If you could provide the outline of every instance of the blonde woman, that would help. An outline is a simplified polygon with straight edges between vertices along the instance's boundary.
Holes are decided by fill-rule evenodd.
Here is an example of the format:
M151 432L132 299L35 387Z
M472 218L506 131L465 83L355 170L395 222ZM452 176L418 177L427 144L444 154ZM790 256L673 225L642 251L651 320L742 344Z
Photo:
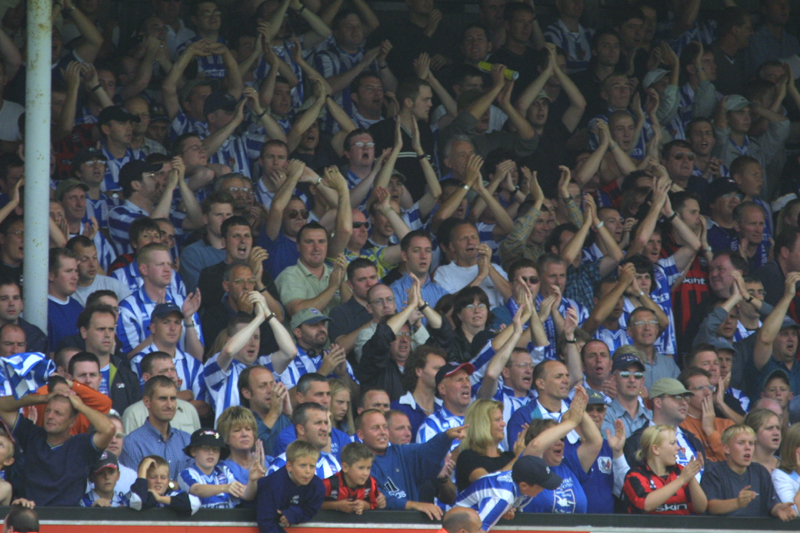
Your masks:
M756 435L756 442L752 461L762 465L771 473L779 466L780 459L776 456L780 449L782 436L781 432L782 428L782 424L779 418L773 411L766 409L757 409L747 414L744 419L744 423L753 429Z
M780 460L777 468L772 471L771 476L774 487L780 501L784 503L793 503L796 514L800 500L800 424L794 424L787 429L780 450Z
M351 391L347 385L342 381L335 378L328 379L330 385L331 397L330 409L331 415L331 423L332 427L340 430L350 435L354 435L354 419L352 411Z
M628 512L632 514L665 514L676 515L703 514L707 507L708 501L695 476L703 467L702 456L698 455L683 468L675 462L679 448L674 428L666 425L649 426L643 433L640 442L641 447L636 456L643 464L632 468L627 474L623 488L623 493L628 505Z
M504 406L502 402L486 399L478 399L470 405L465 416L466 436L459 445L456 466L456 485L459 492L464 490L474 481L488 474L503 470L510 470L518 457L524 449L524 431L520 434L513 451L502 451L499 444L504 440L506 423L503 418Z
M217 428L223 440L228 446L230 450L230 456L220 463L228 467L237 481L246 485L249 480L250 468L256 468L262 470L261 478L266 474L265 456L262 441L257 438L258 433L256 420L251 410L238 406L232 406L223 411L217 421Z

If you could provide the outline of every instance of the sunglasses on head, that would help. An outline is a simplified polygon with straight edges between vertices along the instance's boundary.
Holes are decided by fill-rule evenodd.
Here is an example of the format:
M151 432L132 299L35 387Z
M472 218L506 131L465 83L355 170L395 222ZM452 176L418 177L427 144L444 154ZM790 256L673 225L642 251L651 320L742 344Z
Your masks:
M287 212L288 217L291 219L295 219L299 217L303 219L307 219L310 213L306 210L298 210L292 209Z

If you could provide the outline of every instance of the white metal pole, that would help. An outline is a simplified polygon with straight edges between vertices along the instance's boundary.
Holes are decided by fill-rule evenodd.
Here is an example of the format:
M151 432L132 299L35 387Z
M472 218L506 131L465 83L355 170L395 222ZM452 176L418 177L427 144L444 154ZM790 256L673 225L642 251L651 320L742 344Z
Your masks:
M23 273L25 312L25 319L47 332L47 284L49 243L50 151L51 53L52 11L52 0L27 0L27 33L25 135L24 239L25 255Z

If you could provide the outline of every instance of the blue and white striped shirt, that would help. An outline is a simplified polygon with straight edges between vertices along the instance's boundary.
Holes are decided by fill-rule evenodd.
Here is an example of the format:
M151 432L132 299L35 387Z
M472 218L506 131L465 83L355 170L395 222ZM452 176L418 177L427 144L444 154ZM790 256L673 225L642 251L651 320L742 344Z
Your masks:
M194 464L181 472L178 479L180 489L188 493L194 484L213 485L224 485L232 483L236 480L232 472L224 464L218 463L210 475L206 475ZM225 492L219 494L205 498L200 498L202 508L230 509L236 507L241 500Z
M440 433L446 432L449 429L464 425L464 417L455 415L448 410L443 405L424 420L418 431L415 443L423 443L427 442ZM452 451L456 449L461 442L455 438L451 444L450 450Z
M341 466L336 457L329 453L321 450L316 466L316 475L321 479L326 479L336 474L341 470ZM286 465L286 453L284 452L275 458L267 470L267 475L269 475Z
M204 400L205 394L205 382L203 378L203 364L195 358L176 348L176 352L173 358L178 378L180 378L182 382L180 390L191 390L196 400ZM153 342L130 360L131 369L136 373L140 380L140 385L144 388L144 381L142 378L141 362L145 355L157 351L161 351Z
M223 58L221 55L204 56L196 57L199 73L202 73L202 77L209 79L223 79L226 74L226 70ZM177 49L177 55L181 56L190 45L202 39L200 35L195 36L181 44ZM216 43L227 44L225 39L219 37Z
M225 140L215 153L209 155L208 159L209 163L226 165L231 168L232 172L240 173L250 179L251 175L250 164L250 158L246 147L247 133L243 135L231 135Z
M612 354L619 348L626 345L630 345L632 341L628 335L625 327L621 327L617 330L610 330L601 325L598 328L593 337L594 339L602 341L606 344L611 354Z
M119 316L117 328L117 335L122 344L121 348L124 353L129 353L145 339L149 334L150 317L156 305L142 287L119 303ZM172 302L181 309L185 299L182 295L171 292L168 287L165 296L165 302ZM195 329L201 343L204 344L199 316L195 313L192 320L196 325ZM184 328L178 345L180 349L185 350L186 332Z
M579 24L579 28L577 32L573 32L569 30L564 22L560 18L554 23L547 27L544 33L545 40L554 44L562 49L566 52L567 66L567 74L572 74L579 71L586 70L589 66L592 54L591 49L591 43L595 30L586 28Z
M672 355L677 353L677 347L672 306L671 287L680 276L680 272L675 264L674 256L660 259L654 264L655 280L653 280L654 288L649 295L652 300L660 306L669 319L669 324L655 342L656 353ZM631 313L635 308L632 302L626 297L624 303L623 314L619 321L626 328Z
M312 357L301 347L297 345L298 355L292 360L284 371L279 375L275 375L276 379L285 385L287 389L295 387L302 376L308 373L319 372L322 365L323 358L323 354ZM355 383L359 383L356 378L349 362L347 362L347 372L350 377ZM340 377L333 374L325 377Z
M129 235L130 225L137 219L151 216L146 211L129 200L125 200L122 204L113 208L109 215L109 234L119 256L128 253L133 254L134 250L130 243ZM173 209L170 213L169 218L175 227L177 235L181 228L186 217L186 213L179 211Z
M121 168L130 161L144 159L146 155L139 150L135 150L128 148L125 155L119 159L115 158L107 148L106 144L102 142L101 149L107 159L106 164L106 171L103 182L101 184L101 190L104 192L117 190L121 188L119 184L119 173Z
M185 133L193 132L198 134L201 138L205 138L210 134L207 122L195 120L184 113L183 109L180 109L171 123L171 131L174 138L176 138Z
M544 347L545 353L544 359L553 360L557 359L556 349L557 333L552 317L548 317L543 324L549 342L548 346ZM581 324L587 320L589 316L589 312L587 308L575 301L566 297L562 297L558 310L562 316L566 316L567 309L571 307L576 310L578 317L578 324ZM537 309L539 309L544 298L541 292L537 296L535 301ZM513 312L515 313L518 307L514 301Z
M144 281L138 268L138 264L135 259L134 261L125 266L114 271L110 276L129 286L130 292L136 292L143 286ZM174 294L178 294L185 298L187 293L186 288L178 272L173 271L173 273L168 290Z
M511 471L502 471L481 477L470 485L457 496L454 506L467 507L476 510L481 518L483 531L488 531L498 522L500 518L513 508L521 508L528 504L532 498L522 495L517 484L513 480Z
M304 74L301 68L292 58L292 50L295 45L292 41L284 39L281 45L272 47L275 54L287 64L298 80L298 84L291 89L292 101L292 108L299 108L303 103L305 99L304 90ZM256 68L253 73L254 79L260 81L266 78L270 70L270 66L262 55ZM305 51L301 51L303 58L307 60L310 53ZM304 37L300 36L301 47Z
M110 501L110 507L129 507L129 497L124 493L115 491ZM102 498L93 489L82 496L80 502L80 506L85 507L92 507L95 502Z
M217 417L226 409L231 406L236 406L240 405L240 400L238 386L239 375L248 366L236 359L232 359L227 371L222 370L218 363L219 352L206 361L203 370L203 376L208 397Z

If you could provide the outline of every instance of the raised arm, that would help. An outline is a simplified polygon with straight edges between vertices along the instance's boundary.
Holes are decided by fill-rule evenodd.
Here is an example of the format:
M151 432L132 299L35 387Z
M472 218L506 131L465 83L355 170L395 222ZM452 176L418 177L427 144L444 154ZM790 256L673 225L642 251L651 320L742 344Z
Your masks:
M588 398L582 385L575 385L575 394L568 411L561 418L561 422L545 430L527 444L526 448L522 455L531 455L542 457L545 451L556 442L564 437L578 426L582 422Z
M178 93L178 84L182 77L184 72L191 61L197 57L206 57L211 55L208 41L204 40L200 40L189 45L173 64L172 68L167 75L162 83L162 94L165 108L171 120L180 112L180 105Z
M584 413L580 423L581 437L581 443L577 450L577 454L584 471L588 473L597 458L603 444L603 438L599 429L586 412ZM587 394L584 389L583 394ZM579 391L576 390L576 396Z
M654 231L664 205L668 198L668 191L671 185L671 180L662 178L655 182L651 207L644 220L640 223L630 247L628 251L628 255L639 254L645 247Z
M93 64L103 44L103 39L102 35L97 28L82 11L73 4L72 0L63 0L63 4L62 16L71 18L80 33L82 37L82 41L74 50L77 55L82 61ZM56 2L54 6L60 5Z
M3 61L5 78L9 80L13 79L16 75L22 63L22 57L19 50L6 32L0 29L0 57Z
M312 105L299 116L290 129L288 136L286 136L290 154L298 147L303 134L316 122L319 117L326 100L326 96L323 85L319 80L315 79L311 81L314 85L313 91L314 101Z
M274 370L278 374L282 373L298 353L296 345L292 336L287 330L281 322L278 316L270 312L265 298L263 293L257 293L260 298L257 305L263 307L262 312L266 320L272 331L278 347L278 351L273 353L271 358Z
M331 240L328 250L329 257L335 257L344 251L353 231L352 212L348 187L347 182L336 166L329 166L325 170L322 184L336 191L338 195L335 232Z
M331 30L314 12L309 9L299 0L291 0L290 7L307 23L311 30L303 35L305 46L309 51L324 40L331 35Z
M782 326L790 306L797 292L797 283L800 282L800 272L790 272L786 277L784 286L785 291L782 297L777 303L771 313L764 319L762 327L757 332L757 340L753 354L753 362L755 366L759 371L766 365L773 353L773 344ZM737 289L733 292L742 298Z
M296 188L297 184L305 169L305 164L298 160L291 160L288 165L287 174L278 188L273 199L267 218L265 225L266 235L273 241L278 238L282 224L283 213Z
M633 282L636 274L635 267L632 263L628 263L619 269L619 280L609 293L608 293L600 299L592 310L588 319L582 324L582 329L591 335L595 333L599 327L607 318Z
M662 212L667 222L670 223L684 243L673 255L677 269L682 272L690 265L701 246L701 242L697 235L691 230L677 213L673 211L669 197L666 198Z
M487 364L484 376L477 394L479 398L488 399L492 399L496 393L502 371L506 367L515 347L521 336L523 331L523 324L529 319L531 312L528 301L523 305L519 306L512 320L513 329L513 333L508 339L490 360Z
M217 364L223 372L227 371L234 356L248 344L253 336L259 329L266 317L266 305L259 305L259 302L263 302L263 298L257 291L251 291L248 295L248 302L254 306L255 317L245 326L228 339L219 354L217 360Z

